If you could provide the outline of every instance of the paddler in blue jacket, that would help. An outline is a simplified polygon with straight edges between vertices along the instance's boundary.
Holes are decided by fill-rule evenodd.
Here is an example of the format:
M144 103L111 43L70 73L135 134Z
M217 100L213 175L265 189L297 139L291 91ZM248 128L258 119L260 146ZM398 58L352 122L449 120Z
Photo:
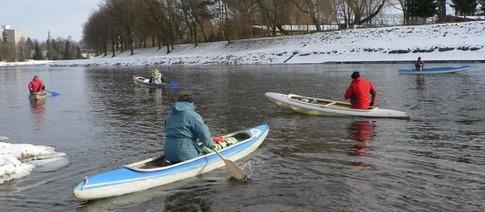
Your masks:
M173 105L170 113L165 121L165 132L166 138L164 146L164 152L167 160L172 163L176 163L191 159L201 155L201 148L204 146L211 148L215 146L209 130L202 118L196 111L191 96L187 94L182 94ZM203 146L199 146L198 143L202 143Z

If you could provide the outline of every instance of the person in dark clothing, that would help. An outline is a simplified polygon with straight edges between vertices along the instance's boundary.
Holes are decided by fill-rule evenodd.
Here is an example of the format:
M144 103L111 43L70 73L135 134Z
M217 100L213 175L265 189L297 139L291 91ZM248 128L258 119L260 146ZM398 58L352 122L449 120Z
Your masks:
M421 57L418 57L418 58L415 64L415 67L417 71L422 71L424 67L424 63L421 59Z

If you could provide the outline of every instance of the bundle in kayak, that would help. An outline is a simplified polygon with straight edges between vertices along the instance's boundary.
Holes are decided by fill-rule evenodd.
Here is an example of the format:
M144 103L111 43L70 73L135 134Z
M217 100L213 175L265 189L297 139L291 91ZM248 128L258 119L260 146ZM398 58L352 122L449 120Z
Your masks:
M164 158L152 158L126 165L124 167L84 178L84 181L80 183L74 188L73 192L76 197L80 199L87 200L111 197L144 190L154 187L163 185L180 180L202 174L224 166L224 161L213 152L186 161L174 164L167 163ZM235 132L224 136L225 137L232 137L238 140L238 142L230 145L218 151L224 158L234 161L246 156L257 149L266 137L269 131L268 125L264 124L252 128Z
M410 119L411 117L409 113L393 110L385 109L381 109L376 107L372 107L368 110L356 109L352 109L350 104L346 102L302 96L293 94L284 94L269 92L265 93L265 95L268 99L276 103L277 105L288 108L296 112L298 112L313 115L342 116L356 116L374 118L395 118Z

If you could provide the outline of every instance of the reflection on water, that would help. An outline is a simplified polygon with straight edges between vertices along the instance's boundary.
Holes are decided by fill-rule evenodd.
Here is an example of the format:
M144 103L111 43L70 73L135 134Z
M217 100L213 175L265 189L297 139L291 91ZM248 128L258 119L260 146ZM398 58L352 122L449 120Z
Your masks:
M164 96L162 95L166 92L163 92L164 89L152 89L140 87L134 87L134 91L135 95L139 96L143 95L144 96L151 96L156 104L161 104L163 101Z
M363 64L340 65L319 64L315 65L243 66L168 66L163 68L164 75L170 80L178 80L178 86L152 90L134 86L132 75L149 75L152 67L124 68L79 68L71 67L53 68L39 67L9 68L0 70L0 87L4 92L0 92L0 136L7 136L14 140L35 144L51 145L66 153L71 163L64 168L32 173L26 178L0 186L0 211L73 211L323 211L483 211L485 148L485 134L483 129L485 93L485 64L477 64L471 71L441 76L411 76L398 74L399 64ZM261 147L247 157L235 163L248 169L253 179L247 183L232 183L225 169L218 169L203 175L145 191L103 200L86 202L73 198L72 189L85 176L121 167L126 164L161 155L164 141L163 123L171 105L181 92L193 94L198 109L213 134L224 134L266 122L270 127L270 133ZM378 107L412 112L413 120L347 118L304 115L281 109L264 97L266 91L303 94L310 96L326 96L341 99L352 71L359 71L376 85L379 94ZM29 104L26 100L25 83L38 71L45 83L64 95L47 99L45 104Z
M210 200L206 196L210 195L211 190L211 186L205 186L199 187L193 187L184 191L177 192L171 195L166 198L165 211L209 211L210 207Z
M170 80L169 84L168 85L170 89L176 92L178 92L180 88L179 83L177 80Z
M421 75L417 75L416 78L416 89L421 91L424 90L425 82L425 76Z
M367 120L361 120L357 121L352 121L348 129L349 130L349 134L353 140L357 141L349 150L348 154L352 156L361 157L369 156L371 149L371 143L372 139L375 135L375 122ZM352 166L367 167L373 168L373 166L362 161L353 161Z
M33 129L38 131L39 130L41 129L44 123L44 117L45 109L46 99L43 99L39 100L29 100L31 109L32 119Z
M364 143L371 140L375 135L375 129L374 131L375 123L375 122L367 120L361 120L359 121L353 121L350 126L349 128L349 132L353 139L359 143Z

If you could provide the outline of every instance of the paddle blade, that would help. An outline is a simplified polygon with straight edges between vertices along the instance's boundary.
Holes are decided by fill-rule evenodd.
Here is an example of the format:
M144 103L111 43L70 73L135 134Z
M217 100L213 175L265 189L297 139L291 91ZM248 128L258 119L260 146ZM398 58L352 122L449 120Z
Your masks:
M233 178L234 178L240 181L246 181L249 179L247 174L238 166L231 161L226 159L223 159L224 162L227 170Z
M227 170L233 178L237 179L237 180L245 182L246 181L249 179L248 175L238 166L232 161L224 158L215 148L212 148L212 149L223 161Z
M51 91L45 90L51 94L51 96L56 96L60 95L60 93L53 91Z
M178 81L173 80L172 82L171 80L169 84L171 89L177 90L179 88L179 84Z

